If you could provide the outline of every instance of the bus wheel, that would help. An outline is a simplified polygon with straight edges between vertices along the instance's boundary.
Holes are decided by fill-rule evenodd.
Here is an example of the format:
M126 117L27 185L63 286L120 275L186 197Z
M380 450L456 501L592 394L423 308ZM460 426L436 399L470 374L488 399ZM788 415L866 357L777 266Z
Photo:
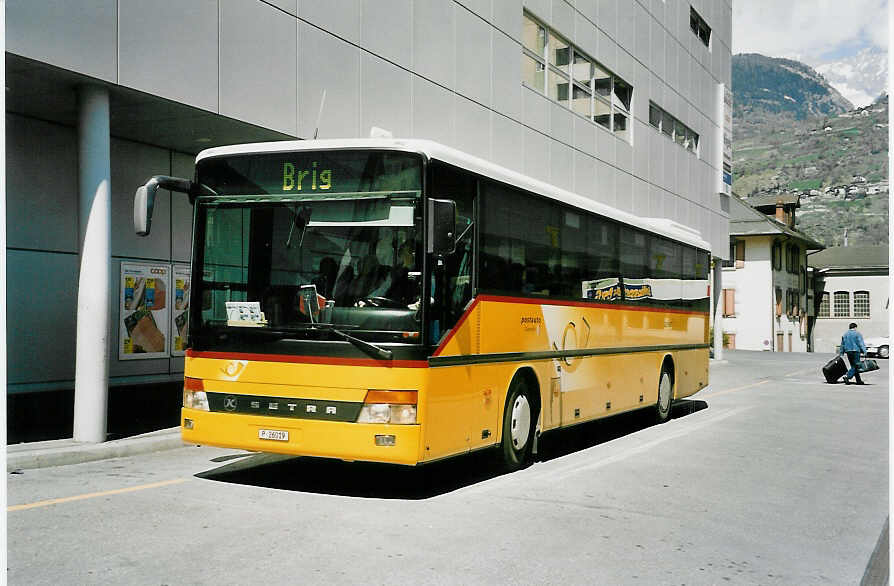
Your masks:
M656 418L656 422L660 424L666 422L669 418L671 410L673 391L673 385L670 374L667 367L662 367L658 388L658 398L655 409Z
M533 421L531 403L529 397L528 385L523 377L517 377L510 386L509 397L505 408L502 435L502 454L505 467L510 471L522 468L530 459L533 440Z

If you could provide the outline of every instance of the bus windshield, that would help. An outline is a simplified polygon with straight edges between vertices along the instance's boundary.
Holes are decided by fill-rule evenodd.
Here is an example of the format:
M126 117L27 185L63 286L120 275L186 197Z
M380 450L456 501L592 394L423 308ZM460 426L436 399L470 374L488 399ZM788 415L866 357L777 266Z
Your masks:
M345 332L366 341L419 343L421 326L422 252L421 157L402 153L333 151L281 153L220 158L200 162L197 169L198 180L220 195L197 200L195 281L201 289L202 307L195 326L201 331L254 327L295 339L338 339L330 334ZM252 308L257 310L254 317L245 317Z

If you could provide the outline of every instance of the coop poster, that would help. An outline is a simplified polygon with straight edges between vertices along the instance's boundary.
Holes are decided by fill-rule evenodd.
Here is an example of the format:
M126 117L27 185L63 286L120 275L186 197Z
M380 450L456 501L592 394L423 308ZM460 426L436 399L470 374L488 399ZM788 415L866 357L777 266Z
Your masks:
M190 265L173 265L173 280L174 300L171 312L171 333L172 339L171 356L184 356L185 352L188 334L189 314L190 274Z
M119 312L119 360L169 357L170 294L170 265L159 265L121 262L121 288Z

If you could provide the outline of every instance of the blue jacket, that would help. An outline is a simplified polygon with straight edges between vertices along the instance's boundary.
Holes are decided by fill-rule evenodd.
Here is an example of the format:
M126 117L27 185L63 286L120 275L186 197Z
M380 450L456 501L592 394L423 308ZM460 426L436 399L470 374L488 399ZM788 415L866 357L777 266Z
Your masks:
M862 335L855 329L849 329L842 337L840 354L844 354L846 352L857 352L866 353L866 347Z

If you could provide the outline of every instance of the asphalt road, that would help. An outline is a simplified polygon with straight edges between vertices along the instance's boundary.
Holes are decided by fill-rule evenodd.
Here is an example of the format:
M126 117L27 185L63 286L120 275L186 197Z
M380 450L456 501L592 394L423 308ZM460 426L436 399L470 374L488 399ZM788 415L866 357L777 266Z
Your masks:
M234 450L188 447L136 457L34 470L8 475L8 579L10 584L312 584L317 583L438 584L859 584L886 522L888 506L888 363L880 360L881 370L865 376L868 386L826 385L818 372L826 355L727 352L725 363L712 363L710 388L676 405L671 422L653 426L641 416L622 416L546 436L538 462L514 474L495 473L488 455L477 455L419 469L248 454Z

